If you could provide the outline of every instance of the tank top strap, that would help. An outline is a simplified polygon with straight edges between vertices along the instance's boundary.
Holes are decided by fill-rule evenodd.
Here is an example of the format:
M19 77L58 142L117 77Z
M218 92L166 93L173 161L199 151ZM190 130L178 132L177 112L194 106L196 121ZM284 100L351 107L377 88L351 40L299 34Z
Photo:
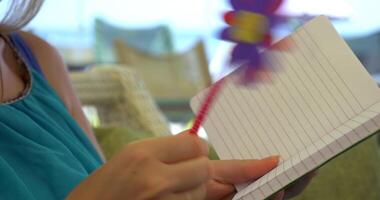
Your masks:
M33 69L37 72L43 76L43 73L39 64L31 49L19 33L15 32L6 36L2 35L2 36L16 54L15 56L17 57L21 57L20 59L25 62L27 62L25 64L29 67Z

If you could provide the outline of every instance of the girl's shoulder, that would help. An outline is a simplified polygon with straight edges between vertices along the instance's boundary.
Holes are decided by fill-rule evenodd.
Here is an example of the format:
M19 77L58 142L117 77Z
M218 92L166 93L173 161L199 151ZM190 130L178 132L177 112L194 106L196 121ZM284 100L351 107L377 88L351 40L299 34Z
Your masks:
M74 95L70 83L66 66L60 54L56 48L43 39L29 32L19 31L18 33L24 41L32 53L39 65L44 76L52 87L57 93L60 97L69 111L72 110L73 102Z

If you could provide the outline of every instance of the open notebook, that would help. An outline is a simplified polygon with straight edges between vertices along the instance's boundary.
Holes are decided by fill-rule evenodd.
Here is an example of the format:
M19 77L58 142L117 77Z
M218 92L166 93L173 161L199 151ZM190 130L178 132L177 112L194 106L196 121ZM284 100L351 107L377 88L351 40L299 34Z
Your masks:
M308 172L317 168L339 154L376 132L380 127L380 92L375 82L366 71L343 40L337 33L326 17L322 16L311 21L287 38L292 44L291 51L281 52L270 52L268 62L272 65L281 68L270 73L271 79L266 83L260 83L252 87L242 87L234 81L234 73L229 75L221 92L203 125L212 143L221 159L243 159L262 158L272 155L281 155L282 160L278 167L253 183L236 187L240 190L234 199L252 200L257 199L265 199L288 185ZM204 91L192 99L191 105L194 111L198 109L205 95Z

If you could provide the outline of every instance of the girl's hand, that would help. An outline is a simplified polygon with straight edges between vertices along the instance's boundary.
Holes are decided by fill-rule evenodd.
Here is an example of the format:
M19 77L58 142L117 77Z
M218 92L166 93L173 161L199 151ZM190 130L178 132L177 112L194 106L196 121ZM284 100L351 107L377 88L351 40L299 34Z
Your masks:
M267 173L272 169L278 165L279 157L275 156L273 157L269 157L262 160L242 160L220 161L211 161L214 169L213 177L207 184L207 200L221 200L219 199L227 200L232 199L236 192L233 184L239 184L253 181L259 178Z
M233 183L238 183L253 180L263 175L271 169L277 164L277 158L270 158L260 161L256 160L246 161L211 161L207 158L208 152L208 146L206 142L194 136L187 134L182 134L175 136L151 139L138 142L127 145L119 154L115 156L107 163L92 174L71 192L67 199L72 200L87 200L108 199L112 200L125 199L143 200L147 199L170 200L176 200L180 199L191 200L216 199L222 199L234 193Z
M104 200L132 199L136 200L155 199L165 200L190 199L204 199L206 194L205 184L213 175L213 167L207 157L208 153L208 147L207 143L197 137L186 134L181 135L145 140L127 145L119 154L115 156L107 163L92 174L85 180L69 195L68 199L93 200L99 199Z
M239 184L253 181L259 178L270 171L272 169L278 164L278 157L274 156L262 160L222 161L211 161L214 169L214 176L207 184L207 200L228 200L232 199L236 192L233 184ZM305 189L312 179L317 173L313 171L300 179L293 184L285 190L278 193L272 197L272 200L280 200L292 198L300 194Z

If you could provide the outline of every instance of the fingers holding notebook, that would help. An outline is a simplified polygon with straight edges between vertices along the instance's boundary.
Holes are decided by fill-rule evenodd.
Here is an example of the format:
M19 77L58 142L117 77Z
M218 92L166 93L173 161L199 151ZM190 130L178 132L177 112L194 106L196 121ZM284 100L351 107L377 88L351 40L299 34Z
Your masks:
M279 161L279 156L272 156L259 160L226 160L214 161L215 179L221 182L233 183L237 184L255 180L265 174L271 170L276 167Z
M235 190L234 184L239 184L244 183L255 180L259 178L277 166L279 160L279 156L273 156L259 160L225 160L211 161L214 169L214 175L211 180L207 183L207 198L205 198L209 200L224 199L232 199L232 198L236 191Z

